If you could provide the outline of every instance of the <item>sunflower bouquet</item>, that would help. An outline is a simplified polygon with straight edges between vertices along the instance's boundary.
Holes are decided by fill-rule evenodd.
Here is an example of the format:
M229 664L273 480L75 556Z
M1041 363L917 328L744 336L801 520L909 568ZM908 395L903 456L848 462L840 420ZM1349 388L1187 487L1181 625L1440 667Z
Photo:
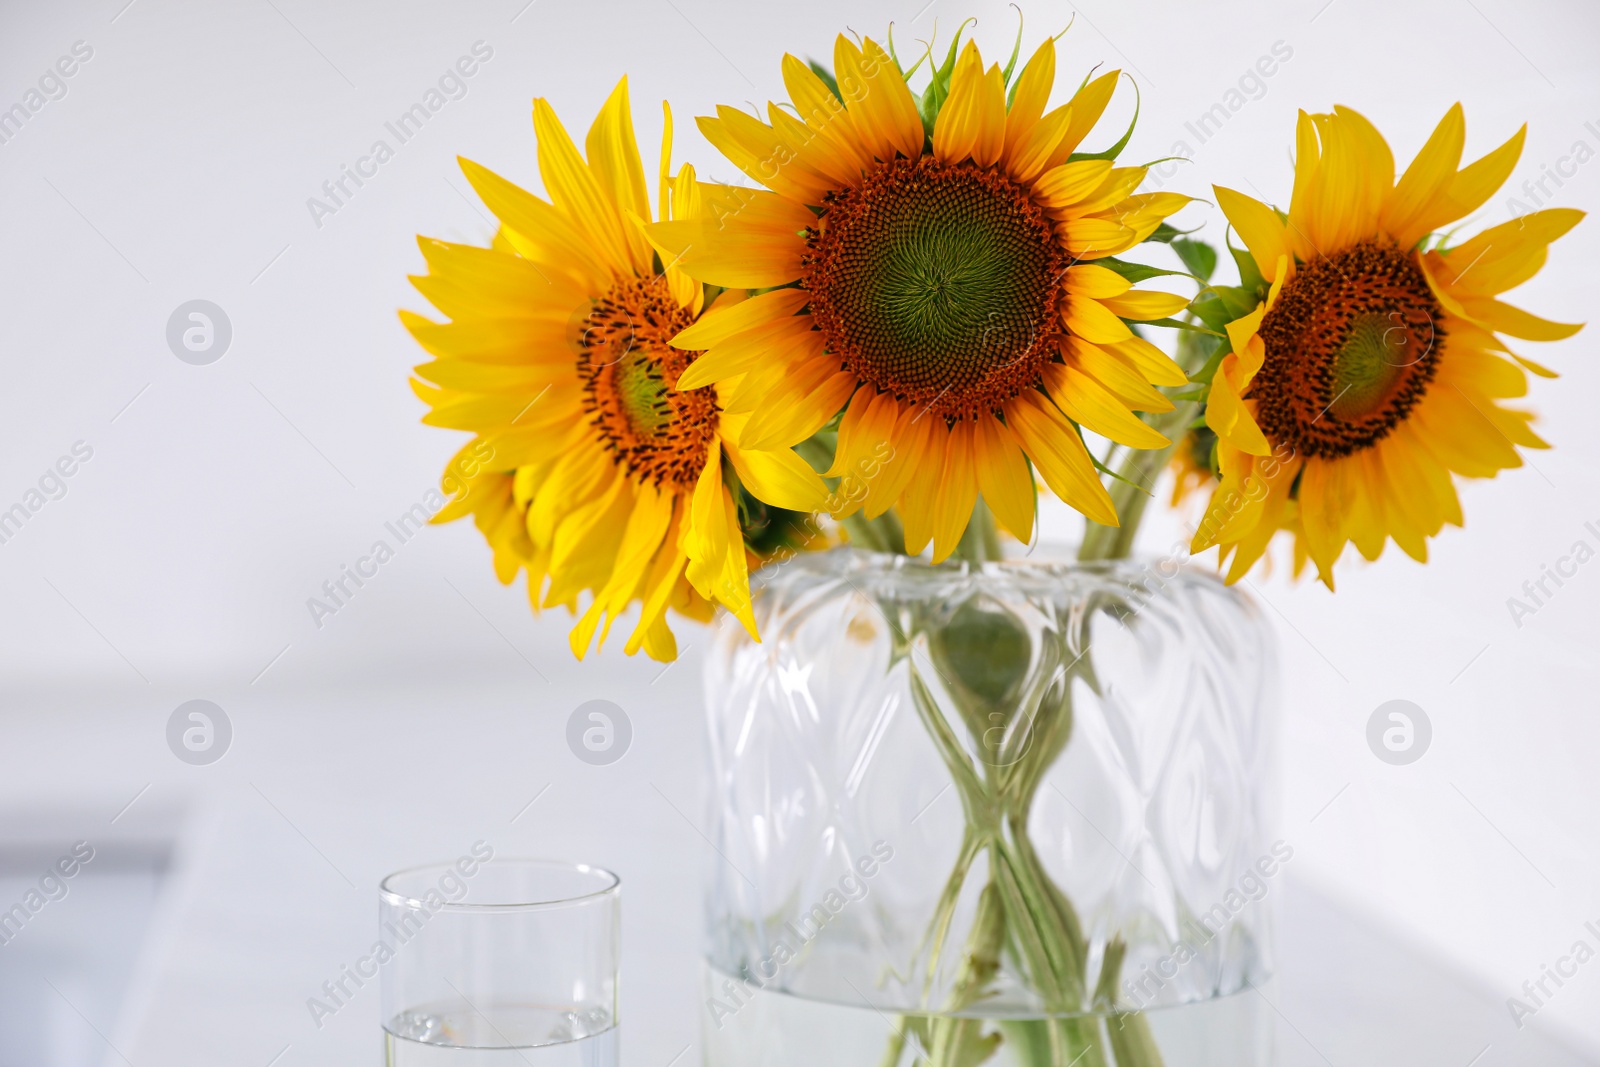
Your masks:
M1502 303L1500 294L1533 276L1579 211L1541 210L1463 240L1439 232L1482 206L1516 165L1523 134L1463 168L1464 115L1454 106L1402 174L1379 131L1349 108L1298 117L1294 183L1285 209L1217 187L1229 234L1218 250L1167 221L1195 201L1177 192L1140 192L1151 166L1121 161L1135 128L1101 129L1124 76L1116 70L1058 84L1056 38L1047 38L1023 61L1020 31L1006 63L987 62L963 25L947 48L903 62L892 40L837 38L830 64L782 58L785 100L757 114L726 105L697 123L706 140L754 184L710 183L671 161L674 119L665 104L659 169L646 176L623 78L590 127L581 152L546 101L533 101L542 198L467 160L463 172L500 224L488 248L420 240L429 273L412 280L446 322L402 311L404 325L431 356L412 381L430 424L473 434L461 454L483 457L435 522L473 517L506 584L523 571L531 607L572 610L571 650L580 657L627 615L626 651L668 661L678 654L667 611L704 623L721 607L761 641L751 575L797 554L846 544L953 568L978 568L1035 539L1040 492L1047 491L1086 517L1080 561L1126 558L1159 476L1171 470L1174 506L1205 496L1190 549L1213 549L1230 585L1262 562L1280 531L1328 588L1347 544L1372 561L1390 540L1419 562L1443 525L1463 522L1455 479L1491 477L1545 444L1513 401L1550 370L1510 349L1505 338L1556 341L1577 331ZM889 668L909 670L911 700L960 794L967 829L917 954L926 975L918 1010L902 1010L881 1062L974 1067L1008 1046L1011 1063L1154 1067L1164 1055L1119 981L1126 942L1092 938L1031 840L1030 815L1043 777L1074 732L1070 680L1100 685L1074 637L1050 653L1054 682L1028 690L1017 680L1046 656L1001 615L956 609L936 623L883 603L896 632ZM989 1026L980 1009L1020 982L1039 1018ZM971 912L964 943L950 934L959 901ZM989 873L968 891L980 855ZM1238 284L1217 280L1231 260Z

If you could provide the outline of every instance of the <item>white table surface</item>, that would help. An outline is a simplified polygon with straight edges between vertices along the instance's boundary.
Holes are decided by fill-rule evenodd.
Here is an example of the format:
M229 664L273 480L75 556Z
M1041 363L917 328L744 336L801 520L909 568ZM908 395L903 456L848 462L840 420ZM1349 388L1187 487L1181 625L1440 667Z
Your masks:
M183 765L165 748L165 719L186 694L18 694L0 718L0 840L40 856L80 838L96 842L100 878L175 839L168 876L120 1007L75 1002L70 972L97 962L40 961L0 948L0 980L35 985L36 1006L58 1000L51 1025L104 1062L154 1067L349 1065L382 1062L376 987L372 982L319 1029L305 1003L326 980L367 951L376 933L374 884L386 872L418 861L454 857L482 838L500 853L571 857L614 867L624 878L624 1057L637 1067L698 1064L699 884L703 864L716 861L701 834L705 819L696 655L657 678L655 665L604 659L590 675L561 674L549 683L502 647L510 667L429 682L354 685L273 683L206 694L227 709L236 733L227 756L209 768ZM1501 1002L1393 937L1380 917L1356 915L1291 870L1268 899L1282 917L1281 974L1270 995L1280 1015L1279 1046L1284 1067L1324 1064L1562 1065L1599 1062L1565 1050L1537 1025L1516 1032ZM569 710L599 694L628 709L636 732L625 759L607 768L583 765L568 752L561 733ZM26 935L86 931L103 922L82 892L50 906Z

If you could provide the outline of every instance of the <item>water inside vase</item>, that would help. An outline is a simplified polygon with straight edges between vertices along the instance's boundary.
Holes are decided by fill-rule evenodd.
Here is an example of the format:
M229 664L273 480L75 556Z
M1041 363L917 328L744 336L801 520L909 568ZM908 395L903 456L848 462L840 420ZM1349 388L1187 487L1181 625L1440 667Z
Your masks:
M771 989L750 990L708 962L704 967L703 1040L706 1067L816 1067L923 1067L936 1061L901 1014L872 1006L865 989L856 1003L824 1001ZM1270 981L1260 991L1249 989L1226 996L1142 1012L1164 1067L1270 1067L1274 1062ZM1074 1056L1050 1052L1043 1031L1046 1022L1034 1016L966 1016L980 1020L984 1033L999 1035L998 1045L983 1067L1086 1067L1092 1061L1099 1067L1111 1067L1116 1062L1108 1028L1118 1025L1115 1017L1081 1016L1081 1027L1098 1035L1103 1057L1087 1046Z

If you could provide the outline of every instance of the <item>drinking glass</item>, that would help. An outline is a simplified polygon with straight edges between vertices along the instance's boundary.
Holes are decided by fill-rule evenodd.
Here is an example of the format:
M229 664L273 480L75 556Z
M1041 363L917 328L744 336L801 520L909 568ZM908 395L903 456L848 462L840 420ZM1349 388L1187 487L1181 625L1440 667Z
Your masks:
M480 858L475 854L450 863L416 867L390 875L380 885L380 941L374 952L379 967L387 1065L398 1067L616 1067L619 1041L620 881L612 872L591 866L545 860Z

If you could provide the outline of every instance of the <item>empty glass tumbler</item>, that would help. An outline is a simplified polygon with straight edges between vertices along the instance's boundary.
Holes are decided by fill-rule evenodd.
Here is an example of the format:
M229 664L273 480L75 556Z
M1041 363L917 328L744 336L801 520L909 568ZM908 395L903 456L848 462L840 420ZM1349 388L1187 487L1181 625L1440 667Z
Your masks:
M392 1067L611 1067L617 1063L620 942L620 880L611 872L590 866L552 861L492 858L492 849L480 844L456 862L412 868L389 876L380 884L380 943L374 948L380 972L387 1063Z

